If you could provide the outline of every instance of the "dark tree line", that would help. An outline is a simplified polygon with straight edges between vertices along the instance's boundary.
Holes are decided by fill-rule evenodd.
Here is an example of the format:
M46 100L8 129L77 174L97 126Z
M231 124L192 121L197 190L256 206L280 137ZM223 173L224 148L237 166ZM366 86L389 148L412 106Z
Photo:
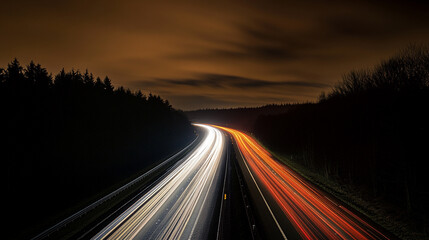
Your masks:
M98 193L176 151L188 144L194 137L193 129L186 117L182 112L173 109L169 103L158 96L150 94L146 96L139 91L134 93L122 87L114 88L109 78L95 78L91 73L72 70L68 72L63 70L53 76L39 64L31 63L24 67L15 59L4 69L0 68L1 146L1 157L7 180L7 196L11 209L18 210L13 215L18 218L25 218L25 223L40 222L88 197Z
M236 108L222 109L208 109L189 111L185 112L188 117L191 121L207 123L224 126L241 130L246 131L252 131L255 123L259 115L271 115L284 113L296 106L289 104L278 105L272 104L259 107Z
M329 94L322 94L318 103L301 105L284 114L258 117L254 130L256 135L272 149L286 154L307 167L324 175L365 189L368 198L381 198L402 209L428 231L429 215L429 187L427 177L429 155L428 151L429 141L429 48L413 46L407 49L371 69L353 71L345 75L342 82L335 86Z

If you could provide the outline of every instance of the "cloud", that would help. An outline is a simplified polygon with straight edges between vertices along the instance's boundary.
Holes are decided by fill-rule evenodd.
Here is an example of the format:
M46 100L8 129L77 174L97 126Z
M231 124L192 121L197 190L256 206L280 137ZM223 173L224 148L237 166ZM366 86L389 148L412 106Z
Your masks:
M235 106L259 105L274 102L285 102L310 101L317 98L321 91L329 91L330 87L341 79L341 75L353 69L370 66L388 57L411 42L429 43L428 1L365 1L336 1L328 3L314 0L296 1L254 1L243 3L239 1L142 1L130 0L126 2L111 0L86 2L81 0L70 2L46 0L38 1L18 0L5 2L2 6L6 10L0 16L0 27L2 34L0 41L0 67L5 67L15 56L24 64L34 59L54 74L63 68L88 69L96 75L111 77L115 86L123 85L132 89L159 94L172 101L174 107L189 109L187 103L197 108L222 105Z
M149 86L153 87L157 85L184 86L194 87L199 88L203 87L218 88L227 88L250 89L258 88L275 87L300 87L321 88L325 88L330 86L329 84L308 82L302 81L274 81L264 80L249 78L238 76L218 74L199 74L197 78L183 79L167 79L159 78L154 80Z

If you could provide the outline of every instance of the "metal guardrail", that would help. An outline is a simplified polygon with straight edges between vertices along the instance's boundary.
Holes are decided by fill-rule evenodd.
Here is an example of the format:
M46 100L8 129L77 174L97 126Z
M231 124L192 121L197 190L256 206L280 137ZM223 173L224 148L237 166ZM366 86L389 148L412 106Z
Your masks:
M74 221L106 201L117 195L131 186L140 181L151 174L159 169L171 161L191 147L197 140L199 137L198 135L190 144L172 156L155 167L151 169L135 179L105 196L96 201L84 208L68 217L32 238L32 240L38 240L43 239L47 237L51 234L61 229L61 228Z

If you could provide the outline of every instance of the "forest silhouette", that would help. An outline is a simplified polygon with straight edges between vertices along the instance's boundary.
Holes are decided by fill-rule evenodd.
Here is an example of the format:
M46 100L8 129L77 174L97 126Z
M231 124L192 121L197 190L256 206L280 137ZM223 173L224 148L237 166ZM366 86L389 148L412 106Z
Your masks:
M0 93L2 140L1 156L6 169L8 207L13 210L11 220L25 218L25 225L14 224L22 231L35 223L50 221L60 213L85 199L89 199L119 182L157 162L186 146L194 137L193 128L183 113L172 108L169 102L156 95L144 95L140 90L134 93L122 86L115 88L109 78L95 78L92 73L72 70L67 73L64 69L54 76L39 64L31 62L25 67L21 66L18 60L14 59L5 69L0 68Z
M207 110L187 112L188 116L196 121L200 120L237 128L251 133L271 150L287 157L293 161L328 179L353 187L357 194L371 202L383 202L394 219L409 219L412 224L411 230L429 236L429 193L427 181L429 155L427 149L429 145L429 47L412 45L394 56L369 69L354 70L344 75L342 80L328 93L321 93L318 103L293 104L275 108L271 106L255 108ZM278 110L270 112L262 112L267 107ZM207 116L219 116L213 120ZM253 124L249 125L249 119L253 119Z

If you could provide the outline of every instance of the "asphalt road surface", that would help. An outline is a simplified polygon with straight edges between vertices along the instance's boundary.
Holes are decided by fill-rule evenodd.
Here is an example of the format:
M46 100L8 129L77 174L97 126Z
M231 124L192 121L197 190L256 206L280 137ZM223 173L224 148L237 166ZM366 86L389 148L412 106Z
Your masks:
M201 131L204 138L196 148L176 163L169 173L130 207L92 238L95 239L207 239L211 227L217 224L215 208L220 199L224 182L225 156L225 136L218 129L205 125L194 124L203 131Z
M270 154L251 137L239 131L228 128L218 127L232 135L238 151L241 156L241 168L248 184L253 186L253 195L257 205L263 218L262 223L265 229L269 228L265 237L271 239L385 239L389 239L382 232L336 200L326 195L291 169L275 160Z

